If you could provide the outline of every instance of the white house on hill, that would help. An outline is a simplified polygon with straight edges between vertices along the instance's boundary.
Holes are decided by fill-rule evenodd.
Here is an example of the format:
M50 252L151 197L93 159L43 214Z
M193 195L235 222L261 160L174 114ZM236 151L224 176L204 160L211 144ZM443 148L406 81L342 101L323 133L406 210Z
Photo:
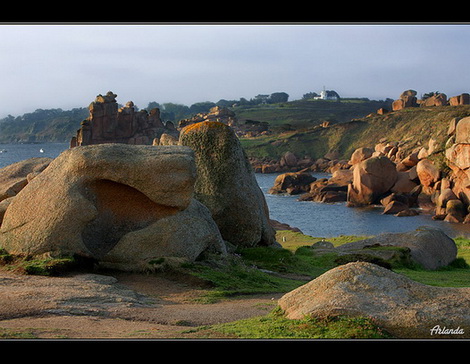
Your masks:
M337 100L339 99L339 95L334 91L327 90L323 89L320 93L320 96L316 97L315 98L315 99L328 100Z

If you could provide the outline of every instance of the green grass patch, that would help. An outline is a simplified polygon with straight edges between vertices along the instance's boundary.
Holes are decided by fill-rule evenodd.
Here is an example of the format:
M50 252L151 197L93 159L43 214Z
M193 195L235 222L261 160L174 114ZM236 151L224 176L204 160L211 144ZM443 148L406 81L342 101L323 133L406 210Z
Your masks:
M295 320L287 319L278 308L266 316L258 317L206 327L204 329L208 336L217 336L248 339L381 339L392 338L389 334L376 325L372 320L365 318L335 317L336 318L319 319L307 317L301 320Z
M286 249L290 250L294 252L300 247L309 246L315 243L324 239L325 240L332 243L335 247L343 244L352 242L368 238L370 236L355 236L341 235L337 237L330 237L326 238L322 237L314 237L306 235L302 233L289 230L281 230L276 232L276 238L279 243Z
M90 267L91 261L77 257L60 257L34 258L27 256L16 256L8 253L4 250L0 248L0 265L4 267L7 270L22 274L33 275L56 276L77 269L86 269Z
M264 272L257 267L251 266L247 264L240 259L231 259L231 263L213 266L197 263L184 264L184 269L189 273L209 283L213 286L201 300L202 302L211 303L230 296L237 295L287 292L300 286L305 282L300 280L285 278Z
M28 330L28 329L20 331L3 328L0 328L0 339L37 339L38 337L32 330Z

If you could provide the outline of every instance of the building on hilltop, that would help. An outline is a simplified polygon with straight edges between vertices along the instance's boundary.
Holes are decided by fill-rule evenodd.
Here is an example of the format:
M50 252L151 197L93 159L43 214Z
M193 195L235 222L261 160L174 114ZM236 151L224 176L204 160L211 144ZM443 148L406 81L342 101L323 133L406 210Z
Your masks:
M320 91L320 96L315 97L314 99L329 100L339 100L340 97L339 96L336 91L329 90L325 90L325 86L321 92Z

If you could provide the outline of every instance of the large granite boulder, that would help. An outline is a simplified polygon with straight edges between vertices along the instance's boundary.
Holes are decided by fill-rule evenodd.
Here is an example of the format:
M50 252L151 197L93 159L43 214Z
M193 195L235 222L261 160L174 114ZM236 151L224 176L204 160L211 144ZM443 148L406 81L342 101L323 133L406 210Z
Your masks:
M375 151L370 148L362 147L357 149L352 153L349 163L350 165L354 165L359 163L371 157Z
M310 184L316 181L316 179L310 172L306 171L301 171L299 172L290 172L281 174L277 176L272 187L269 191L270 194L282 194L286 193L291 195L303 193L310 191Z
M353 182L349 185L348 192L348 206L358 206L369 205L377 202L378 199L386 193L390 191L397 181L398 175L395 164L388 158L383 156L371 157L354 165Z
M208 249L224 252L225 247L217 228L206 208L192 198L196 173L193 153L189 148L180 146L135 146L120 144L103 144L69 149L51 162L48 168L34 178L13 200L6 211L0 231L0 246L13 254L36 255L79 255L95 259L101 262L131 266L144 265L153 259L165 257L170 254L174 257L193 259ZM149 231L159 232L153 235Z
M433 164L433 162L428 159L421 159L417 165L416 171L420 182L422 185L427 187L432 186L440 179L440 175L441 173L439 169Z
M457 248L455 242L443 232L438 229L423 227L415 231L402 233L384 233L374 237L354 242L341 245L336 249L342 252L366 250L372 248L401 247L410 249L410 256L413 261L423 267L424 269L433 270L446 266L456 259L457 255Z
M395 111L401 110L401 109L409 107L414 107L418 106L417 101L417 96L416 98L417 92L414 90L406 90L401 94L399 99L395 100L392 104L392 110Z
M445 152L445 155L447 159L447 164L452 171L453 183L453 191L462 202L469 207L470 203L470 176L470 117L466 117L461 119L453 119L450 124L449 130L449 134L455 134L454 142L449 145Z
M210 209L213 218L217 224L222 235L225 240L237 246L243 246L270 245L275 244L275 232L269 223L269 213L263 193L259 187L251 166L232 128L221 122L204 121L184 127L180 133L180 145L188 146L194 151L197 169L197 179L195 183L194 197Z
M288 319L301 319L307 316L322 318L339 316L362 317L372 318L376 323L397 338L449 339L462 338L470 338L470 316L467 311L470 306L470 288L459 288L437 287L420 284L400 274L374 264L363 262L354 262L334 268L306 284L284 295L278 302ZM445 329L454 329L452 334L448 331L444 334Z

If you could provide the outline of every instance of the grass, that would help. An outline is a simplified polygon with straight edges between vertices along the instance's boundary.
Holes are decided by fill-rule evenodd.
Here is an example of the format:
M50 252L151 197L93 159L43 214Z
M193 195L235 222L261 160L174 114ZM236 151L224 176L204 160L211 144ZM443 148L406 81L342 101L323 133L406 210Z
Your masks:
M296 232L286 230L277 232L277 240L282 243L283 248L259 247L238 249L234 255L227 258L223 262L215 260L197 262L183 265L180 269L209 283L212 287L199 302L208 304L237 295L244 295L273 293L284 294L306 283L340 264L335 253L318 255L309 247L323 238L313 237ZM341 317L321 319L307 317L301 320L291 320L286 318L278 308L274 308L268 315L213 326L196 328L200 335L211 337L224 337L254 339L312 339L339 338L343 339L362 338L387 338L391 337L367 317ZM434 271L429 271L415 267L392 266L392 270L414 280L428 285L448 287L470 287L470 239L458 238L455 240L458 250L457 260L447 267ZM28 274L40 274L55 275L63 269L74 267L71 261L56 259L37 260L10 258L6 252L0 252L0 256L5 268L12 269ZM325 239L336 246L366 238L366 236L340 236ZM29 333L0 332L0 337L20 337ZM61 269L53 268L55 264Z
M0 248L0 266L2 266L8 270L23 274L32 275L57 276L64 272L68 272L72 269L87 268L91 263L77 257L38 258L34 258L27 256L16 256L11 254Z
M263 248L247 248L238 251L241 261L246 265L244 270L239 266L236 270L229 269L224 273L220 272L216 275L209 269L199 276L211 280L215 286L215 292L219 293L219 298L224 297L226 293L234 294L241 293L281 292L306 283L305 281L278 277L265 273L261 269L285 275L310 275L312 279L338 265L336 254L314 255L309 246L322 239L287 230L277 232L277 241L283 241L283 249ZM219 337L253 339L385 339L392 337L369 318L361 317L339 317L323 319L307 317L300 320L288 320L277 307L267 315L228 323L198 328L201 334L210 337ZM415 281L434 286L457 287L470 287L470 239L459 238L455 239L458 250L457 260L447 267L432 272L415 266L405 268L399 265L391 269L397 273L405 275ZM365 236L339 236L339 237L325 239L336 246L366 238Z
M415 147L427 146L428 142L431 137L437 140L441 146L447 141L447 130L450 120L455 117L462 117L470 115L470 105L462 105L461 106L423 107L403 109L403 110L383 115L374 114L354 120L350 118L327 128L318 127L315 123L305 123L306 118L292 112L291 117L299 118L298 122L292 120L290 125L295 125L297 130L286 133L277 133L269 137L249 138L241 138L241 144L249 157L277 159L288 150L301 157L307 155L314 159L322 158L330 150L338 150L341 159L348 159L356 148L363 146L373 148L385 135L388 141L403 141L402 149L407 153L411 152ZM340 113L340 108L335 110ZM306 125L310 125L307 129Z
M213 336L250 339L381 339L392 338L389 334L376 325L371 319L358 317L359 318L339 317L320 319L307 317L300 320L293 320L285 318L281 311L277 309L264 316L241 320L233 322L221 324L203 328L208 336Z
M258 294L266 293L287 292L296 288L305 282L300 280L284 278L264 272L257 267L248 264L240 258L232 258L230 264L217 267L213 267L202 264L193 263L182 265L186 272L195 276L211 284L214 287L205 294L198 302L211 303L235 295Z

